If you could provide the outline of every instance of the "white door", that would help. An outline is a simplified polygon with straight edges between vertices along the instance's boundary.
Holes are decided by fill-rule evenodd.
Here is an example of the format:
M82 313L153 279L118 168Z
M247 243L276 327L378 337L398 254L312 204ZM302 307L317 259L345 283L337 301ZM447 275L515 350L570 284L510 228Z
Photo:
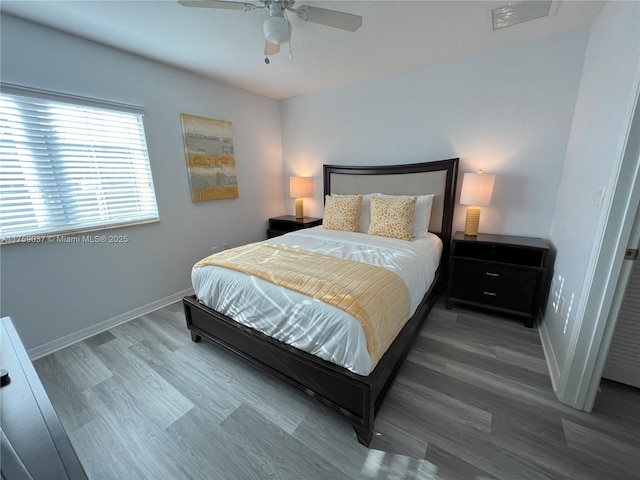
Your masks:
M627 260L633 263L630 268L624 294L619 310L604 370L602 377L640 388L640 258L633 260ZM637 212L634 230L635 236L640 223Z

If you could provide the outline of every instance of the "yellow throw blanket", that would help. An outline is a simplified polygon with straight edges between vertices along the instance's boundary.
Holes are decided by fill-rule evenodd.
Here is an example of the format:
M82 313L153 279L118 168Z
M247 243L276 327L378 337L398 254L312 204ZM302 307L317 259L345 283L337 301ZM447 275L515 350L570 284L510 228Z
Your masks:
M410 302L407 286L398 275L382 267L270 243L259 242L228 250L207 257L196 264L194 268L206 266L219 266L248 274L332 305L350 314L360 322L365 332L367 348L374 367L377 363L409 318Z

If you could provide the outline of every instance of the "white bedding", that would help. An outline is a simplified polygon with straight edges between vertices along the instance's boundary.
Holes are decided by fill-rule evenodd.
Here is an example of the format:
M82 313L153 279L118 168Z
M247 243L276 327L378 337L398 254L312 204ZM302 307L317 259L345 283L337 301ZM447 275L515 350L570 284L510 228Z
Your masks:
M301 294L277 286L263 280L221 267L207 266L192 269L192 282L199 301L239 322L295 347L365 376L371 372L372 364L367 348L364 332L359 322L352 316L337 308ZM399 275L408 286L411 303L410 316L413 314L433 281L442 251L442 241L435 235L431 234L423 238L415 238L411 241L399 240L359 233L332 230L316 227L291 233L268 240L270 242L385 267Z

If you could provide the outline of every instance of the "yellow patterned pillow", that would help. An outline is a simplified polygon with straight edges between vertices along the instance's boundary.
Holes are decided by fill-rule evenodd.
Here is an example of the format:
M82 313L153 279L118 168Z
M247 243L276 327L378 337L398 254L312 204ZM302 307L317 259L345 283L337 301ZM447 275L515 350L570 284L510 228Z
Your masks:
M363 195L342 196L338 197L326 195L323 219L323 227L328 229L354 232L358 232L359 216Z
M385 198L371 197L371 218L368 233L374 235L382 236L407 240L411 240L413 231L414 211L417 199L416 197L402 198Z

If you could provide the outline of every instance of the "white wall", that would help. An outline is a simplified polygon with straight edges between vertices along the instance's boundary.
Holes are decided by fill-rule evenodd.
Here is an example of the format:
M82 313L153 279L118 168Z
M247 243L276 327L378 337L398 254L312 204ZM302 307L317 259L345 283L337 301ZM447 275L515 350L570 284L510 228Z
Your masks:
M90 244L14 244L1 247L1 315L11 315L27 348L41 353L61 340L69 338L144 307L172 298L191 287L190 270L195 261L211 253L212 245L236 245L264 239L267 219L284 211L279 106L277 101L234 88L87 41L2 15L0 80L10 83L141 106L146 111L145 128L161 223L123 228L111 232L130 236L126 245ZM182 140L179 116L181 112L232 121L239 190L239 199L191 203Z
M492 206L482 208L480 231L548 237L581 73L588 32L579 31L549 40L509 47L362 83L289 99L282 102L284 175L295 173L315 176L315 199L305 199L305 215L322 215L322 164L396 164L461 157L460 173L480 169L497 174ZM458 205L454 222L454 229L463 229L465 208ZM288 211L293 213L293 201L286 199Z
M605 270L610 268L619 238L605 240L605 231L621 231L622 209L612 210L614 194L628 179L620 178L625 145L637 96L640 71L640 2L607 2L591 29L572 127L550 236L558 251L555 266L555 276L552 293L560 291L561 277L565 280L559 295L563 300L558 311L549 303L542 330L543 341L552 366L552 372L561 400L566 400L575 393L576 385L571 385L582 378L589 352L581 351L582 347L590 345L596 329L602 303L609 287L603 279L606 275L595 275L599 262ZM599 207L596 190L604 188L604 197ZM578 342L580 335L586 341ZM628 195L628 190L619 195Z

